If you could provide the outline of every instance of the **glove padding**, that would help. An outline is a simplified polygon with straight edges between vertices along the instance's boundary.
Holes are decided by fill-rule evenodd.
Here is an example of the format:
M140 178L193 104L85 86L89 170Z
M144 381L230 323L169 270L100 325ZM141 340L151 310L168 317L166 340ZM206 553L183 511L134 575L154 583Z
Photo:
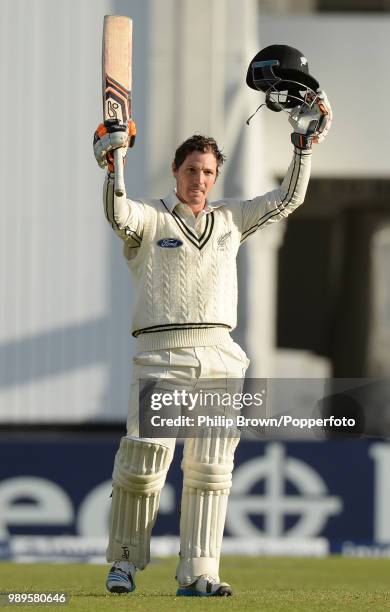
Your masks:
M118 148L122 149L123 160L126 155L128 147L132 147L134 144L136 133L135 121L131 120L126 124L120 123L118 119L111 119L99 124L94 134L93 146L94 150L94 154L100 168L107 168L109 172L114 172L114 158L113 151Z
M294 108L290 113L289 122L293 127L295 131L291 135L291 140L294 145L301 149L310 149L313 144L322 142L329 131L332 121L333 116L330 104L324 91L319 89L316 93L316 96L309 94L307 99L309 106L306 104Z

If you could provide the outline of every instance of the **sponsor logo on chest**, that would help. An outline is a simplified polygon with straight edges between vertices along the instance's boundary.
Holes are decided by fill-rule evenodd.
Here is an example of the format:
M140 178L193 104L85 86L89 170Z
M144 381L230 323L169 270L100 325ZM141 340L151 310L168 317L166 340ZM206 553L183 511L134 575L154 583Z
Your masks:
M175 248L179 247L183 245L183 243L181 240L174 238L165 238L158 240L157 245L162 248Z

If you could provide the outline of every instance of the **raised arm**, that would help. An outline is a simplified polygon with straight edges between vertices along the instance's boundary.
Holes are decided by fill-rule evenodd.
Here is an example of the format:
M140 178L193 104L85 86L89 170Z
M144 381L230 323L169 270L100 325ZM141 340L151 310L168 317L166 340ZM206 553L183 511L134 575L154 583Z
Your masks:
M140 245L142 240L143 230L144 208L142 202L127 200L125 191L123 196L117 197L114 192L114 150L120 149L124 161L129 146L133 147L136 131L135 124L132 120L126 124L121 124L116 120L111 120L99 125L94 135L94 153L99 166L108 170L103 187L103 203L105 216L115 232L125 243L129 250L134 249L133 256Z
M116 196L114 190L114 173L107 173L103 188L103 201L104 211L106 218L115 232L125 243L128 248L135 249L141 245L143 235L144 217L144 205L140 202L126 199L126 193L120 197Z
M293 212L297 207L303 203L305 196L310 175L311 163L311 151L303 151L295 147L293 157L281 186L265 194L243 202L242 211L242 234L241 243L259 229L263 229L267 224L279 221Z
M312 148L313 144L323 141L330 128L332 117L331 107L324 92L320 91L317 94L317 102L312 106L298 107L291 112L289 120L294 129L291 135L291 140L294 146L294 154L286 175L280 187L263 195L244 202L242 206L242 242L258 230L263 228L269 223L276 222L288 216L304 201L310 176Z

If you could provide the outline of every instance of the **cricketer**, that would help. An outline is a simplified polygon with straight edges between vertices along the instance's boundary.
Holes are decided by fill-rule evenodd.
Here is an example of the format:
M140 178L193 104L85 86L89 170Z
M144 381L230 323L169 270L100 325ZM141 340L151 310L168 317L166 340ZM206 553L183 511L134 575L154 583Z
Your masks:
M246 354L229 334L236 327L237 293L236 259L239 247L259 230L284 219L303 203L309 179L313 144L324 139L330 127L332 113L327 97L309 72L306 58L298 50L281 45L274 45L259 52L249 66L246 84L265 93L268 109L288 111L293 149L292 160L282 183L277 189L249 200L227 199L212 201L210 196L225 158L214 138L194 134L177 148L171 165L175 188L161 199L132 200L114 194L113 150L120 148L124 157L135 132L134 122L123 125L113 120L100 125L94 137L94 152L99 165L108 170L104 185L104 207L106 218L124 244L124 254L133 279L134 302L132 330L136 346L134 358L126 436L122 438L115 458L107 560L112 564L105 587L112 593L134 592L136 571L144 569L150 560L150 540L158 509L160 495L174 452L175 438L140 437L138 428L139 380L175 378L187 385L201 383L202 379L242 379L249 364ZM185 439L182 464L183 484L180 518L180 552L176 575L179 596L231 596L233 588L219 577L219 561L235 452L239 439L239 430L215 426L204 428L196 437ZM284 98L280 95L283 88L287 93Z

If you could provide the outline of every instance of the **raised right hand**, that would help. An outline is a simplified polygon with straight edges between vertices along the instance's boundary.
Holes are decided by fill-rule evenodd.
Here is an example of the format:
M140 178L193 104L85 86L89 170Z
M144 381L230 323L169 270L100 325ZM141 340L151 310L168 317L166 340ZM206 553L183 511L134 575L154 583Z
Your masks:
M123 149L122 154L123 158L125 157L128 147L133 147L136 134L136 127L135 123L132 119L126 124L121 123L116 119L111 119L99 124L94 134L93 147L96 160L101 168L107 168L109 172L114 172L114 166L113 151L119 148Z

